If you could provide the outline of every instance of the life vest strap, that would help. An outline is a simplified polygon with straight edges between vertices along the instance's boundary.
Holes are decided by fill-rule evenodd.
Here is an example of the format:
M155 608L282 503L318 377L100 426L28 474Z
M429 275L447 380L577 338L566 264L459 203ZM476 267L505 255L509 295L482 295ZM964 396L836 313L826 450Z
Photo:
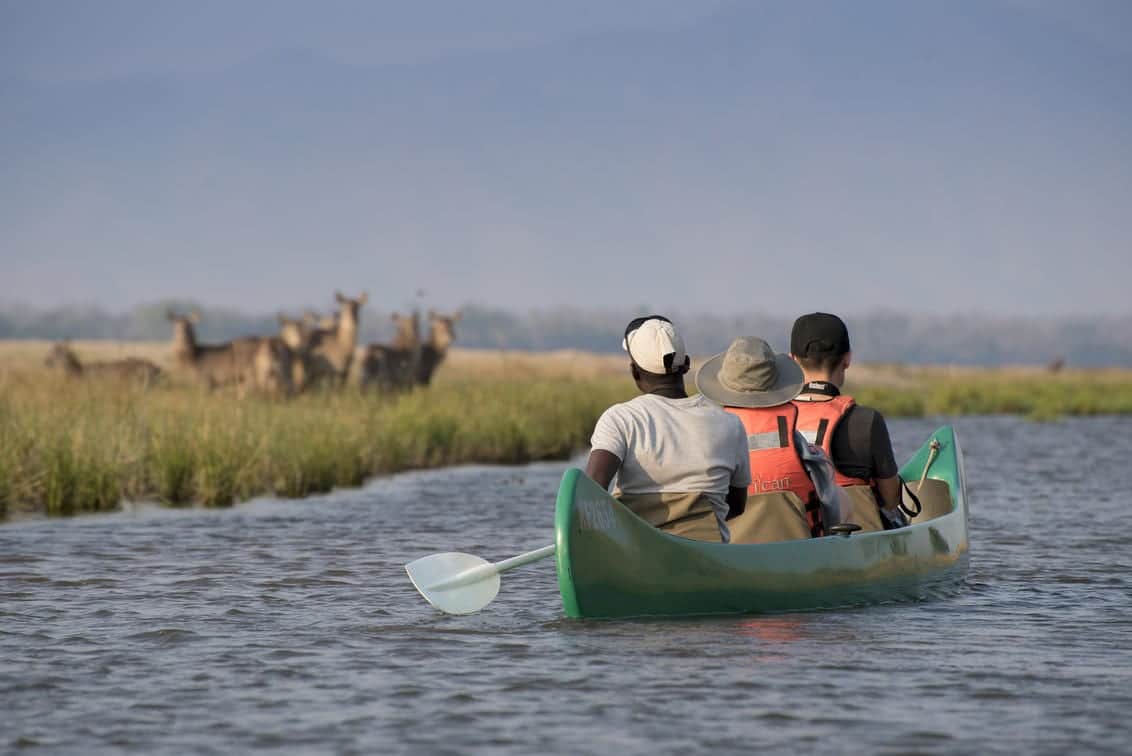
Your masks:
M823 398L816 400L812 396L806 399L798 396L794 401L799 410L798 423L800 431L807 440L823 449L829 457L833 460L832 439L841 423L855 405L853 397L845 395L837 395L836 388L828 384L829 393ZM868 479L860 479L845 475L835 468L835 482L842 487L857 485L874 485L875 481ZM827 385L816 381L811 389L816 391L820 390Z
M747 435L749 451L790 448L790 430L788 418L780 414L777 418L777 431L767 431Z
M781 434L776 431L770 431L761 433L749 434L747 437L749 451L757 451L783 448Z
M822 418L819 423L816 433L814 443L818 446L823 446L823 443L829 424L828 418Z

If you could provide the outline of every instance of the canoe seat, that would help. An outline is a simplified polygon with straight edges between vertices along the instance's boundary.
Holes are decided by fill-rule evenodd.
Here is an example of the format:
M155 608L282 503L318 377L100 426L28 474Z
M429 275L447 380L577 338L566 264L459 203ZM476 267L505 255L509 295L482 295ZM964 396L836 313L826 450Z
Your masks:
M765 543L807 539L811 537L802 502L797 495L791 492L776 492L749 496L743 514L727 521L731 536L731 543L740 544Z
M952 502L949 485L944 481L932 479L925 479L922 485L917 481L910 481L906 484L918 497L922 505L922 510L919 515L910 519L912 523L923 522L950 513L952 509ZM914 510L914 504L908 498L907 493L904 493L905 505Z

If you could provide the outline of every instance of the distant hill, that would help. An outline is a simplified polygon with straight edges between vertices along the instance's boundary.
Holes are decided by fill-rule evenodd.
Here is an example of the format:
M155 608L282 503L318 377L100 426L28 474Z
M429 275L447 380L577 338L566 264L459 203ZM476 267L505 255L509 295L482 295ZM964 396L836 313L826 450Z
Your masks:
M1073 367L1132 367L1132 316L1061 319L1028 319L985 316L977 313L958 315L916 315L880 311L847 316L856 356L860 361L991 366L1006 364L1046 365L1060 358ZM0 305L0 339L67 339L161 340L170 337L170 328L164 313L171 307L182 312L196 307L201 313L200 337L205 340L222 340L244 335L276 333L275 314L242 312L184 301L148 303L124 312L114 312L95 306L72 306L54 309L37 309L20 305ZM516 312L470 304L464 307L457 331L459 346L541 351L560 349L619 352L622 329L630 317L654 311L646 306L619 310L589 311L559 308ZM724 350L732 338L741 334L759 335L786 351L793 317L754 313L731 317L663 310L677 322L693 354L704 355ZM392 335L390 312L367 307L361 315L361 342L384 341ZM287 312L298 316L304 307L292 307Z

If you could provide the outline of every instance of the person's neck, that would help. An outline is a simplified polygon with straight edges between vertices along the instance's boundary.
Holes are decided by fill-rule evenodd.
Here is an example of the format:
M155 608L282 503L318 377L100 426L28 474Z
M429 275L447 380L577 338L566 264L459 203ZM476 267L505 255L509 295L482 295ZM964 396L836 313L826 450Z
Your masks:
M642 387L643 393L655 395L671 399L676 399L687 398L687 393L683 381L675 382L662 383L646 387Z
M831 385L840 390L841 386L841 382L835 380L832 374L824 372L819 372L803 371L804 382L804 386L813 383L826 383ZM805 392L805 387L802 391Z

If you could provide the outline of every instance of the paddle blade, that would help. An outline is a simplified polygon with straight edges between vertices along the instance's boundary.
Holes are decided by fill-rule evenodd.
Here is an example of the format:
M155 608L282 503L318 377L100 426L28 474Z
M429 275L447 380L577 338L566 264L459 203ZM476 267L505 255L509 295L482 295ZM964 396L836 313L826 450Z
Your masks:
M412 583L426 600L435 607L449 614L469 614L480 610L494 599L500 589L500 576L492 564L477 556L455 552L449 552L430 555L408 563L405 568Z

